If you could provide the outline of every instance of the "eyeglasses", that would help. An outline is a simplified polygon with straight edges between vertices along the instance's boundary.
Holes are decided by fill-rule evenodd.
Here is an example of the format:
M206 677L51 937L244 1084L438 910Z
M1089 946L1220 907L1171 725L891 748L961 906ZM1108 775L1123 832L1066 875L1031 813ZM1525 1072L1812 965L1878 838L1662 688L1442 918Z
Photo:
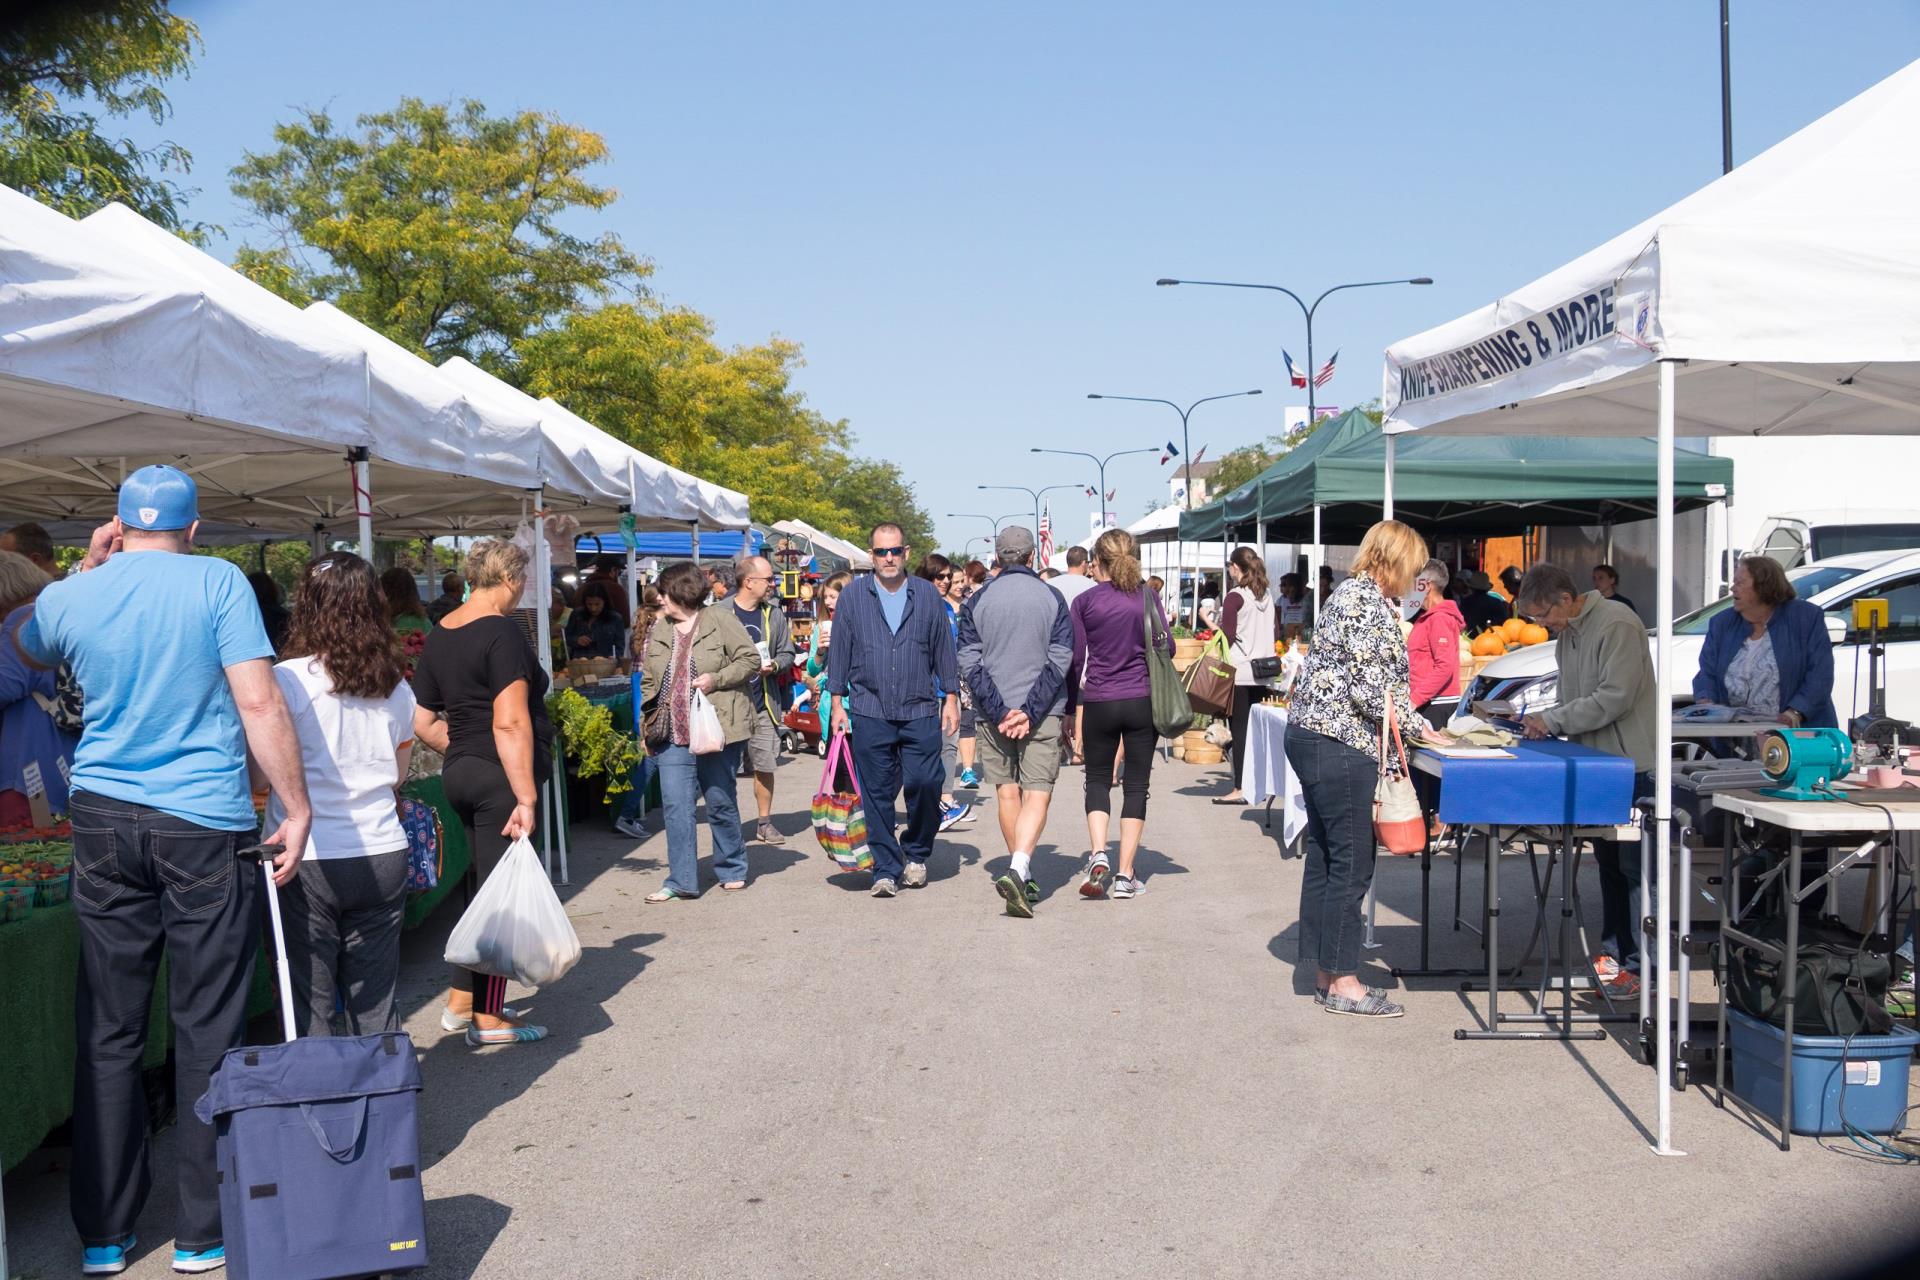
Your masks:
M935 581L944 582L951 582L953 575L950 573L941 573L935 575Z
M871 554L875 556L894 557L904 557L907 552L906 546L897 546L893 547L870 547Z

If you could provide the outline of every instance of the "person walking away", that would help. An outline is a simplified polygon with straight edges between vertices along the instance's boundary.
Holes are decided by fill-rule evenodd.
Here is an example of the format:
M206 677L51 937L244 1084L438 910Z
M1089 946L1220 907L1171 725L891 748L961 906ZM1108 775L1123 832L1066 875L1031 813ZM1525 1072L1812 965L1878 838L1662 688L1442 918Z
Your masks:
M1617 569L1612 564L1602 563L1594 566L1591 575L1593 587L1603 598L1625 605L1628 609L1634 609L1633 602L1618 592L1619 577Z
M58 693L55 672L30 665L14 644L0 640L0 829L32 825L33 811L29 791L44 794L48 811L55 816L67 814L70 774L77 737L59 729L50 710ZM15 635L30 615L30 605L53 579L25 555L0 550L0 634Z
M942 752L943 776L939 830L944 833L971 816L972 802L960 803L953 794L959 773L959 735L957 725L954 731L943 734ZM924 556L915 571L915 576L932 583L940 594L941 602L957 647L958 641L958 609L950 598L950 585L958 574L946 556L936 552ZM959 681L963 715L968 695L964 678ZM945 691L936 690L937 697Z
M1556 706L1523 717L1523 730L1529 740L1561 735L1570 741L1634 760L1636 800L1652 794L1656 751L1657 690L1645 627L1635 612L1592 591L1579 595L1569 574L1557 565L1535 564L1516 587L1517 613L1545 627L1556 639L1560 686ZM1595 856L1602 896L1601 952L1592 958L1595 979L1615 999L1635 998L1639 995L1640 847L1638 842L1595 841Z
M748 865L736 789L740 758L765 712L750 692L763 669L763 656L745 630L732 600L702 608L705 586L699 569L685 560L668 566L659 577L661 611L644 649L643 686L649 692L643 729L649 754L657 761L668 846L668 876L661 888L644 899L655 904L699 897L697 809L704 797L713 846L714 875L725 891L747 888ZM691 749L691 699L695 690L704 694L718 716L726 745L723 750L696 754Z
M615 831L636 841L645 841L648 833L641 820L641 813L650 782L657 773L657 762L642 749L633 768L631 785L623 797L613 823ZM628 636L628 651L632 658L632 696L644 706L644 663L647 637L660 608L660 596L656 586L648 585L641 589L638 612ZM706 589L704 577L700 586Z
M444 575L441 581L442 591L428 607L428 621L436 626L449 614L464 602L465 583L459 573L450 571Z
M1085 547L1075 544L1066 549L1065 556L1067 567L1065 574L1049 579L1050 583L1071 609L1073 601L1097 584L1089 574L1089 554ZM1070 764L1085 764L1078 713L1067 715L1063 722L1063 745L1066 762Z
M1264 561L1252 547L1240 546L1231 554L1226 570L1234 585L1227 597L1221 623L1229 642L1229 658L1235 670L1235 695L1229 723L1231 735L1231 790L1213 801L1223 805L1246 805L1243 789L1245 768L1250 755L1246 742L1252 706L1268 694L1269 682L1254 675L1253 663L1259 659L1275 660L1278 611L1268 589L1269 585Z
M1044 830L1055 781L1061 765L1061 718L1067 704L1066 682L1074 645L1069 610L1058 592L1033 572L1034 535L1022 526L1010 525L999 531L995 546L999 575L968 602L960 617L959 665L961 677L970 685L981 717L978 732L985 783L995 788L1000 827L1010 855L1009 870L994 881L1008 915L1030 919L1041 895L1031 875L1031 859Z
M1446 724L1461 692L1459 646L1465 623L1457 604L1444 595L1451 575L1443 562L1430 558L1413 582L1410 602L1417 604L1408 641L1412 706L1437 728Z
M274 881L284 887L298 871L311 819L297 737L277 683L257 603L240 570L224 560L190 554L198 522L196 484L183 471L159 464L134 471L119 488L117 518L97 530L76 574L43 590L13 640L29 663L50 668L67 661L85 692L84 729L75 753L69 811L74 841L72 896L79 937L70 1195L86 1275L124 1271L149 1189L149 1117L141 1067L160 956L167 956L178 1115L173 1164L177 1187L173 1268L197 1274L225 1265L212 1128L191 1111L223 1053L241 1044L259 937L259 876L234 856L260 840L249 787L248 752L285 803L285 817L264 840L283 849L272 861Z
M626 627L605 583L596 581L583 586L576 607L567 621L564 631L568 658L620 658L625 652Z
M1091 565L1095 587L1075 600L1070 610L1073 638L1072 659L1067 681L1069 700L1081 710L1086 759L1084 789L1090 853L1080 893L1089 898L1131 899L1143 889L1135 864L1144 829L1157 733L1153 724L1147 648L1149 630L1154 646L1171 655L1171 633L1157 594L1143 588L1136 542L1126 530L1108 529L1095 543ZM1117 876L1110 868L1107 854L1114 761L1124 743L1124 775Z
M769 559L751 555L738 561L733 605L736 617L760 656L759 670L746 687L746 696L757 714L743 750L753 773L758 820L755 837L764 844L781 845L786 841L771 819L776 772L779 760L781 724L783 717L775 674L793 666L793 644L788 619L773 593L775 575Z
M550 683L514 613L526 585L530 557L525 548L498 538L476 541L464 564L469 598L428 634L413 676L415 739L442 753L445 796L461 822L472 858L471 880L476 889L493 872L515 839L534 836L539 792L551 777L553 732L544 704ZM505 1006L506 979L458 969L440 1021L448 1032L462 1032L471 1047L534 1042L546 1037L546 1027L524 1023L518 1011Z
M288 635L288 658L273 668L300 743L305 783L314 815L301 872L282 899L293 1004L305 1012L306 1035L329 1036L337 1006L351 1036L400 1029L401 1021L395 995L408 866L407 837L398 815L397 790L407 775L416 706L388 620L379 580L367 561L350 552L334 552L309 563L297 587ZM285 817L282 797L270 795L266 821L273 826Z
M923 888L927 880L926 865L940 818L941 739L958 724L957 669L953 636L935 587L906 573L908 549L899 525L882 521L869 534L874 573L855 580L840 596L829 660L828 690L834 697L833 732L848 732L861 787L870 847L874 859L872 895L893 898L901 885ZM894 799L904 792L906 817L904 835L895 836Z
M1316 966L1316 1001L1328 1012L1378 1018L1402 1017L1404 1008L1357 978L1363 922L1360 909L1373 877L1376 846L1371 812L1380 768L1383 719L1390 702L1400 735L1435 742L1446 740L1416 719L1409 695L1410 674L1398 603L1428 558L1427 548L1415 530L1394 520L1373 524L1361 542L1350 577L1335 587L1317 623L1313 643L1291 692L1285 753L1300 785L1307 813L1306 852L1300 904L1300 962Z

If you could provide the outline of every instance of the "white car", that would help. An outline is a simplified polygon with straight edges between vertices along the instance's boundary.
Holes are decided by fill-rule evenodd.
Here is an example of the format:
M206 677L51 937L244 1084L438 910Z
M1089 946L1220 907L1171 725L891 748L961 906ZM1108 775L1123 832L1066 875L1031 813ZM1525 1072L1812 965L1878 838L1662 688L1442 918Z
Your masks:
M1866 634L1852 632L1851 602L1860 598L1886 598L1891 622L1881 636L1886 646L1887 711L1892 716L1920 721L1920 551L1847 554L1787 572L1799 595L1825 611L1829 634L1835 645L1834 701L1841 728L1867 707L1869 673ZM1523 715L1542 710L1557 703L1557 658L1555 642L1524 648L1492 661L1469 684L1448 727L1458 733L1482 724L1469 710L1474 702L1490 699L1511 701ZM1676 620L1672 686L1677 701L1692 702L1692 687L1710 620L1733 603L1724 597Z

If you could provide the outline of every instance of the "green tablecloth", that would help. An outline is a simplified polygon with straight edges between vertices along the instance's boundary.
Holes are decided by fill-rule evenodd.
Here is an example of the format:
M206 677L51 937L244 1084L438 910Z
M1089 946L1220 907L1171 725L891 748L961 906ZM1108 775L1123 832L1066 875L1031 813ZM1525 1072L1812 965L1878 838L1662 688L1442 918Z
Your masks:
M0 926L0 1082L4 1082L5 1097L0 1106L0 1170L9 1169L38 1147L48 1133L71 1116L75 1053L74 1009L79 959L79 929L71 903L38 909L28 919ZM167 965L163 956L151 1005L144 1065L151 1069L164 1061L172 1038L167 1012ZM248 1004L249 1015L271 1008L276 998L264 956L257 965ZM179 1106L191 1106L192 1099L181 1099Z

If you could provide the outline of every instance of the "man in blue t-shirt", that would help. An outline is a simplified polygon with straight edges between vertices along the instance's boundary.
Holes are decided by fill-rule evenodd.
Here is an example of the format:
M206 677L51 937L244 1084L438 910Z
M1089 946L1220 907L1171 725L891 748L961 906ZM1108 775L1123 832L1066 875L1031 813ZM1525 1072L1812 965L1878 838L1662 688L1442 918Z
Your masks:
M189 475L168 466L148 466L130 475L118 493L118 518L98 530L78 573L45 589L13 640L30 662L47 668L68 661L84 697L84 730L74 757L70 814L74 844L72 898L80 931L71 1197L87 1275L123 1271L148 1190L148 1120L141 1072L149 1009L162 949L169 958L179 1114L174 1270L208 1272L224 1262L212 1129L192 1114L221 1055L241 1044L258 934L258 873L234 855L257 841L248 752L289 816L266 840L285 849L275 860L275 882L290 881L307 843L310 815L298 739L272 670L273 657L253 591L237 567L190 553L197 520L197 490Z

